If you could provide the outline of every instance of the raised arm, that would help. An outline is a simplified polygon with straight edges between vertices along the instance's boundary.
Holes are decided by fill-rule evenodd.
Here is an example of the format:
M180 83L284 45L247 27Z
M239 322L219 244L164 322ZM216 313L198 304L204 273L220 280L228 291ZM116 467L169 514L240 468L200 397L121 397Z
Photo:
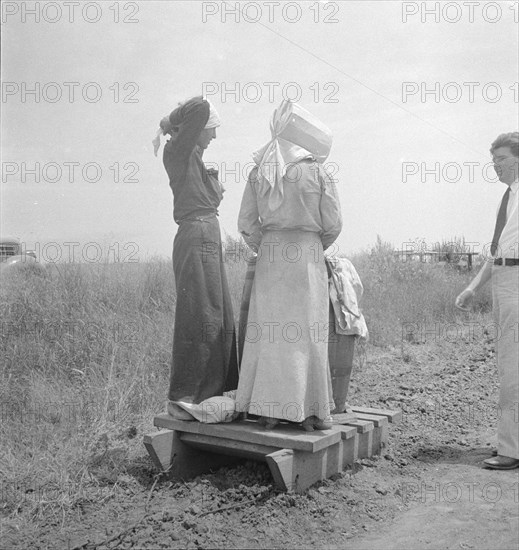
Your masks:
M210 110L209 103L200 96L191 99L177 108L170 114L169 119L172 126L179 128L174 145L176 154L188 157L192 152L195 147L201 132L209 119Z

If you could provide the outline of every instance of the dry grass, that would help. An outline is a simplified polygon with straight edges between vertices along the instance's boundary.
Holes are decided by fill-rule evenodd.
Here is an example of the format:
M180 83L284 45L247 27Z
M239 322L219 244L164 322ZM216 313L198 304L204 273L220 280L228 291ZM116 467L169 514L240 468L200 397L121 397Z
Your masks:
M454 307L455 298L466 286L477 271L460 270L454 265L413 261L403 261L393 253L393 247L379 238L375 246L369 251L351 258L361 278L364 288L363 309L370 332L372 345L390 345L400 342L403 334L408 332L407 327L423 327L427 330L440 329L452 323L462 325L468 318ZM491 293L488 285L475 299L473 316L486 315L491 311Z
M66 264L48 266L44 274L25 269L2 278L0 301L1 333L0 399L2 419L0 430L0 465L1 487L0 514L30 521L50 512L61 513L76 508L86 501L108 498L143 453L140 434L150 430L153 416L164 409L169 373L175 300L172 268L169 261L155 260L144 264ZM455 297L471 276L452 269L414 262L401 263L395 258L390 247L380 240L373 250L352 258L365 286L363 306L371 333L371 346L397 345L402 340L402 323L452 322L459 318L452 305ZM226 267L236 318L239 312L245 265L242 254L227 254ZM481 315L490 310L490 298L488 293L479 298L476 310ZM243 246L227 238L226 249Z

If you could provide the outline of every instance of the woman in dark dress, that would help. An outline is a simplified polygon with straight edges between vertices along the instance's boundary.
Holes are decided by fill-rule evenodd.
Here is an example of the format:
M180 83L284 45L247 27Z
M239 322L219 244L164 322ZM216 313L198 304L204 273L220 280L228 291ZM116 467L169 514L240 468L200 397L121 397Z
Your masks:
M182 403L198 404L207 399L237 387L238 371L233 311L222 256L221 234L217 216L223 190L215 171L207 170L202 159L203 152L215 137L220 118L209 102L201 97L195 97L182 104L171 113L168 118L162 119L160 133L172 136L164 147L163 160L174 196L174 220L179 226L173 245L173 265L177 297L176 303L173 353L170 380L168 413L176 418L187 420L194 419L181 407ZM156 153L158 148L157 139L154 143Z

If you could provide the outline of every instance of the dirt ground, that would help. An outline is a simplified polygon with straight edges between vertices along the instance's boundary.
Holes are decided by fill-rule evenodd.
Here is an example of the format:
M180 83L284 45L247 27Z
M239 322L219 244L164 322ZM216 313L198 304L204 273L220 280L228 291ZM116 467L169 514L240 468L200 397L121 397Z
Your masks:
M275 489L266 464L249 462L189 481L157 480L154 469L143 448L129 460L124 473L108 483L98 486L95 499L88 495L69 513L50 513L30 526L20 524L15 517L4 518L1 533L4 548L262 548L443 549L517 549L519 542L519 469L502 472L481 469L482 459L489 457L495 441L497 377L492 339L467 337L451 342L443 340L388 349L370 348L362 366L355 370L349 400L353 404L403 410L403 421L390 427L389 444L379 457L358 461L352 469L314 486L302 495L280 493Z

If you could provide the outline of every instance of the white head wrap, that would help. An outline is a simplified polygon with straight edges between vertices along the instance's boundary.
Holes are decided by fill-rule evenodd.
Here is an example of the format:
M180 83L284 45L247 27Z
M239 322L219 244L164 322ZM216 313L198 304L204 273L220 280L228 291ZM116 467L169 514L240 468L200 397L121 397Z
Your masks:
M161 141L161 135L165 135L171 131L171 124L168 116L166 116L161 119L160 123L159 128L156 133L156 135L152 142L154 149L154 155L157 156L157 153L160 147Z
M280 206L283 196L283 179L290 165L306 158L314 158L318 163L323 163L329 155L332 142L332 135L330 130L316 118L296 103L284 100L274 112L271 119L270 127L272 140L253 154L253 158L258 167L258 177L260 181L266 182L270 185L269 206L273 211Z
M154 149L154 154L156 157L161 144L161 136L165 135L170 132L171 128L171 124L168 116L166 116L161 119L160 126L156 133L156 135L152 142ZM208 103L210 108L209 119L203 129L208 129L215 128L221 125L221 121L217 111L210 101L208 99L204 98ZM187 100L178 104L181 106L189 100Z
M153 146L154 150L154 154L157 158L157 154L160 147L161 141L161 136L163 135L163 131L160 127L159 130L157 130L155 138L152 141Z
M212 103L206 98L204 98L208 103L210 108L210 112L208 121L204 127L204 129L208 129L215 128L221 125L221 121L217 111L216 110Z

